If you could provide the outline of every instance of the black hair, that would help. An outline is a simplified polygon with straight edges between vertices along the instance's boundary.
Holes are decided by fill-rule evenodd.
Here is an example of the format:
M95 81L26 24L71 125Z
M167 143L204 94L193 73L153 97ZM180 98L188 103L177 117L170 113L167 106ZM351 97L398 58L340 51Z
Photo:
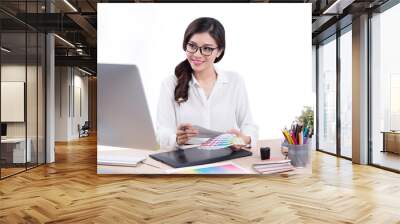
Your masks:
M194 34L207 32L216 42L220 51L222 51L220 55L215 59L214 63L218 62L223 58L225 49L225 31L223 25L217 20L213 18L207 17L201 17L191 22L187 28L184 35L183 48L186 52L186 45ZM188 100L189 83L192 78L192 74L193 70L188 60L186 59L178 64L175 69L175 75L178 81L174 91L175 101L179 104Z

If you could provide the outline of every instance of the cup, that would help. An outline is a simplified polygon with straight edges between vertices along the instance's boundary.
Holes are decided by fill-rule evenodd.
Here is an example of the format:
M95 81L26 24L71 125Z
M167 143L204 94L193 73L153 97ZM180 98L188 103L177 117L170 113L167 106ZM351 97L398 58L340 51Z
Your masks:
M262 147L261 146L260 151L261 160L266 160L270 159L270 148L268 147Z

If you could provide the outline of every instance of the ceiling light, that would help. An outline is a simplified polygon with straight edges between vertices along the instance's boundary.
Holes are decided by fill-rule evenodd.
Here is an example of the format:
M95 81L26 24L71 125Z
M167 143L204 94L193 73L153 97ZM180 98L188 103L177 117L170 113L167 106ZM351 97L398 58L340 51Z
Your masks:
M67 1L69 0L64 0L64 1L73 11L78 12L78 10L69 2Z
M75 48L75 45L74 45L70 42L60 36L56 34L53 35L68 45L74 48Z
M92 76L92 74L87 71L82 69L78 67L78 71L79 70L84 73L90 75L88 76Z
M325 10L324 11L322 14L342 14L344 9L346 8L356 0L337 0Z
M83 55L83 49L79 48L77 48L76 51L79 55Z
M4 47L1 47L1 49L0 47L1 51L3 51L7 53L10 53L12 51Z

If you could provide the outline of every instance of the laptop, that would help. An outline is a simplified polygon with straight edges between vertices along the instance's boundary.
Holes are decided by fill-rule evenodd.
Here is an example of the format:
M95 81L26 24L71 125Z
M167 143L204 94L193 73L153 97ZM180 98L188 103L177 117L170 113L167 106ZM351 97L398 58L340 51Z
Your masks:
M97 125L98 129L97 133L98 141L98 145L126 148L131 148L155 150L159 148L156 139L149 108L147 102L143 85L139 70L136 65L106 64L98 64L97 91L98 91L97 106L98 110Z

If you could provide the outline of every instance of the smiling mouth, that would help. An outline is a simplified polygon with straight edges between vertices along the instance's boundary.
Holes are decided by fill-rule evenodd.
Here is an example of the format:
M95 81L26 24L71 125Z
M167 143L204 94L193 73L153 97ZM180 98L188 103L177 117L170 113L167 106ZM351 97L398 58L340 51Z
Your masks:
M198 65L199 65L203 63L203 61L197 60L191 60L193 64Z

